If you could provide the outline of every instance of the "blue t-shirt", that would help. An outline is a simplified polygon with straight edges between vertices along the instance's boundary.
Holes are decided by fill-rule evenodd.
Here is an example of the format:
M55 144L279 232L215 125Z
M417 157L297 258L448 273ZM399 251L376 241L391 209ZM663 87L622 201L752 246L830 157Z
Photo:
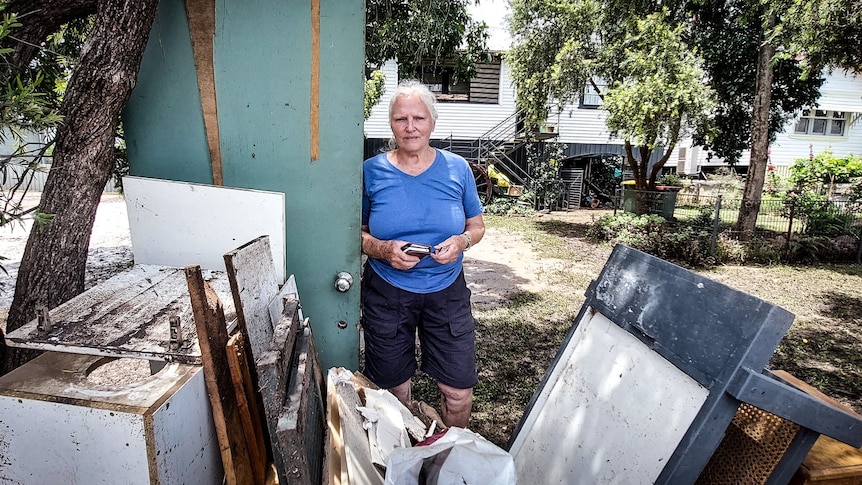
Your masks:
M459 156L443 150L436 150L437 154L434 161L423 173L414 176L401 171L388 160L386 154L382 153L365 161L363 167L363 201L362 224L368 225L370 234L381 240L401 240L435 246L451 236L464 232L466 219L480 215L483 211L472 172L466 160ZM457 261L442 265L427 256L422 258L416 266L406 271L395 269L385 260L369 258L369 263L384 280L399 288L416 293L430 293L447 288L461 273L463 254Z

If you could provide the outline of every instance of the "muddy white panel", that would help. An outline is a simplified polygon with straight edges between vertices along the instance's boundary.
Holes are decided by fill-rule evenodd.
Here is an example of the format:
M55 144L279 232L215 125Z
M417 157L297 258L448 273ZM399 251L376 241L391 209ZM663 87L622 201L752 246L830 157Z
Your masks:
M0 471L0 482L13 484L62 483L70 485L104 483L115 483L119 480L130 485L150 483L148 468L143 415L5 396L0 396Z
M201 367L171 363L152 374L149 362L132 359L115 360L85 355L48 352L0 378L0 483L19 484L55 483L70 484L118 483L143 484L221 483L223 475L217 443ZM101 369L118 364L109 372L101 373ZM141 361L147 371L139 372Z
M527 417L510 450L514 456L520 483L654 483L709 395L708 391L690 377L601 314L586 312L533 407L534 411L544 409L550 412L534 412Z
M136 177L124 177L123 182L129 220L130 236L136 264L162 265L182 267L192 264L200 265L203 269L224 270L224 254L262 235L268 235L279 284L285 281L285 209L283 193L221 187Z

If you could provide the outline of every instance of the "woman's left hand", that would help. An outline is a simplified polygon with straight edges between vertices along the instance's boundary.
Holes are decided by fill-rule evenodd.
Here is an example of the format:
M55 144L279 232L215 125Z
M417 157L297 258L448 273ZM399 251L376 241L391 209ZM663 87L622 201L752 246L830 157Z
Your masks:
M431 254L431 257L440 264L447 264L456 261L466 246L466 242L465 238L459 235L455 235L450 237L441 243L435 246L435 252Z

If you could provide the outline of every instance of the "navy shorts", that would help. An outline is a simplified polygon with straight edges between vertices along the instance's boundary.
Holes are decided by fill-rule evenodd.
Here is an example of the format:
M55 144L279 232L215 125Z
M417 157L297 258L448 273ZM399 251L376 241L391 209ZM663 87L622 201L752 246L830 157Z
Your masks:
M439 382L458 389L472 388L478 381L475 344L475 321L471 313L470 300L471 293L462 274L446 289L428 294L413 293L396 287L385 281L366 263L362 279L361 294L362 323L365 343L365 375L381 388L392 388L412 378L417 368L416 351L416 333L418 329L421 351L421 370Z

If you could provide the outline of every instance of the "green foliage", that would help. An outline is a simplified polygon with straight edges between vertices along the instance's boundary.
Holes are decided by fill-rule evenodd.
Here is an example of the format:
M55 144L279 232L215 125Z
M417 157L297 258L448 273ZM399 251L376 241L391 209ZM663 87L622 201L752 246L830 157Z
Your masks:
M532 214L533 210L530 201L522 201L518 199L509 197L497 197L492 200L492 202L484 207L484 214L506 216L527 216Z
M560 195L562 182L560 175L560 162L564 155L565 144L553 143L532 143L527 146L527 154L528 166L531 178L529 189L535 208L551 208L555 199Z
M697 54L684 43L684 13L658 4L622 2L611 0L514 0L510 28L516 43L507 56L517 88L517 104L525 109L528 124L541 124L547 117L549 101L563 105L578 99L585 85L601 78L609 87L601 93L608 116L606 122L609 130L629 143L651 151L661 146L669 153L678 140L697 124L705 124L712 104L710 90L704 83ZM638 189L645 190L666 159L654 164L654 173L647 173L649 154L639 153L639 157L629 157L628 164L634 172Z
M662 175L657 182L659 185L674 186L682 186L682 180L680 176L674 173L667 173L669 174Z
M791 52L804 52L801 61L810 72L817 73L825 66L835 66L845 69L858 71L862 65L862 7L857 0L796 0L784 3L783 15L790 31L795 34L790 45Z
M51 86L47 86L45 74L42 70L36 69L23 73L10 63L12 49L4 46L0 51L0 129L0 141L6 142L10 136L16 141L24 142L24 130L37 131L48 129L56 125L60 120L52 92ZM3 16L0 22L0 45L6 46L14 30L22 26L14 13L5 13L5 5L0 5L0 10ZM2 165L6 164L9 160L3 160Z
M367 121L371 113L373 107L377 104L384 93L385 89L385 74L379 70L373 70L370 75L369 78L365 80L364 87L364 117Z
M803 224L801 232L809 236L828 236L832 237L845 234L855 220L855 216L851 213L842 211L824 196L810 190L804 190L799 192L791 191L784 196L784 216L789 217L791 213L795 219Z
M623 55L618 63L618 69L626 74L606 93L604 107L608 112L607 125L614 135L618 135L635 145L653 150L660 147L672 147L685 133L685 128L706 123L713 104L711 89L702 83L704 75L699 66L701 61L683 41L683 25L669 25L666 11L650 15L635 22L636 28L622 42Z
M845 183L856 177L862 177L862 157L858 157L851 154L843 157L835 157L829 149L813 157L795 159L790 168L791 180L796 186L808 189L817 189L823 186L830 186L835 183Z
M752 116L757 75L756 61L758 48L762 45L764 20L769 16L769 2L752 2L745 0L708 1L690 2L692 18L696 19L690 32L689 42L696 47L703 60L707 78L716 95L717 104L713 112L713 124L698 127L694 137L695 143L707 146L710 156L717 156L732 165L738 162L743 151L750 148ZM776 134L782 131L787 120L804 108L810 106L819 95L819 89L824 80L818 71L806 76L801 56L781 55L773 59L773 79L768 130L768 138L773 141ZM786 53L800 51L788 49L785 45L781 50Z
M853 180L850 188L848 192L848 209L852 211L858 212L862 211L862 177Z
M426 1L422 0L366 0L365 57L366 71L370 73L379 68L388 60L397 60L400 79L415 78L423 63L430 62L435 66L442 63L453 64L455 78L465 80L475 76L477 63L490 61L490 55L487 49L487 25L483 22L476 22L470 17L467 7L471 0ZM366 114L380 99L373 100L368 97L369 91L366 83Z
M692 267L710 266L715 263L715 259L709 255L711 234L708 223L701 217L691 222L678 223L672 224L660 216L654 215L636 215L629 213L622 213L615 216L611 215L604 216L595 221L587 230L587 238L599 242L621 243L664 259L679 262Z
M596 33L603 27L602 3L598 1L557 1L515 0L511 2L512 12L509 28L515 43L506 56L507 61L512 69L512 76L517 88L517 104L526 110L527 121L531 124L541 124L547 117L547 101L552 98L561 103L574 101L585 85L596 72L600 46Z

